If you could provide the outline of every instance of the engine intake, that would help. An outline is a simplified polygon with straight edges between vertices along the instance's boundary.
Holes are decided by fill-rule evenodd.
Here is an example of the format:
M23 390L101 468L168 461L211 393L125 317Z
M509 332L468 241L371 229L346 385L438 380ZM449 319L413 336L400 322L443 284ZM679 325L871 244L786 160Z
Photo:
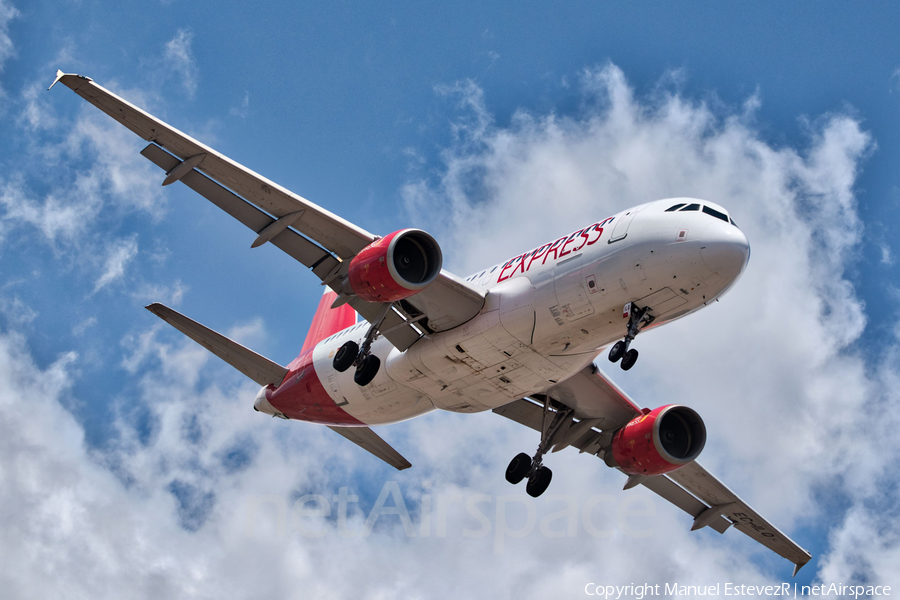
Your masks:
M440 273L442 265L442 253L436 240L426 232L416 229L404 229L390 234L372 243L357 254L351 261L346 282L350 292L367 301L376 302L393 302L412 296L427 287Z
M611 455L615 465L628 475L658 475L675 470L695 460L704 447L706 439L706 428L700 416L693 410L685 406L677 405L667 405L638 416L615 433L611 447Z

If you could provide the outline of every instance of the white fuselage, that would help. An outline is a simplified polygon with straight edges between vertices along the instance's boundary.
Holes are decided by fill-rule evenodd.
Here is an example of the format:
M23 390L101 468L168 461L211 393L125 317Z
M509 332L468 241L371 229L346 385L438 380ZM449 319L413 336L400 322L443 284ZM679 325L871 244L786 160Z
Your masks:
M340 373L331 366L335 351L349 339L361 343L369 324L362 322L320 342L313 351L313 364L319 380L336 404L354 418L371 425L402 421L438 408L456 412L477 412L492 409L528 395L545 392L590 364L603 348L625 336L627 320L623 318L623 307L630 302L651 308L654 327L693 312L726 293L745 267L749 256L748 240L719 205L687 198L662 200L635 207L467 278L470 283L487 289L485 307L474 319L450 331L427 335L404 352L397 351L384 337L376 340L371 350L381 359L383 367L369 385L362 387L354 383L352 370ZM699 210L666 211L678 203L701 206ZM589 413L589 407L576 407L576 412Z

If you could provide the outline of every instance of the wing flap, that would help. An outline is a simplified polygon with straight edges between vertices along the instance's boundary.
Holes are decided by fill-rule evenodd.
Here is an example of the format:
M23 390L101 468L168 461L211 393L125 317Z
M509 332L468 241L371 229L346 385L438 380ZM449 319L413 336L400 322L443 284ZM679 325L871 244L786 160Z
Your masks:
M150 311L223 360L260 385L280 384L288 372L286 368L256 353L226 337L159 303L155 303L145 307Z
M403 470L412 467L410 463L392 447L373 431L367 427L328 427L333 431L339 434L388 464L399 470Z
M270 216L196 170L192 170L180 178L183 183L253 231L258 233L276 221ZM299 262L310 268L321 278L339 264L338 260L329 252L290 229L286 229L273 237L271 242ZM150 144L140 153L166 172L171 171L178 163L178 159L154 144Z
M674 482L664 476L651 476L640 483L661 497L695 518L705 512L709 507ZM731 526L731 522L720 515L708 524L713 530L723 533Z

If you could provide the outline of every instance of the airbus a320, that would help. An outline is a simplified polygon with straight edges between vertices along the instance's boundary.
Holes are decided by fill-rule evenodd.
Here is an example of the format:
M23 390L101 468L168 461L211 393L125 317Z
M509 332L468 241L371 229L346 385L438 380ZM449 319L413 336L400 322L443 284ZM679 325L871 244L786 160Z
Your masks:
M255 410L276 417L323 424L399 470L411 464L369 428L410 419L438 409L461 413L491 411L540 432L537 451L516 455L504 474L512 485L525 481L526 492L537 498L547 489L552 477L544 456L571 446L597 457L626 476L625 490L641 484L691 515L694 529L709 527L722 534L732 526L795 564L794 575L812 556L750 507L696 461L706 442L705 424L695 410L678 404L642 409L594 363L601 351L622 369L632 369L639 357L635 341L642 332L698 311L727 293L745 269L750 253L749 241L725 208L711 201L691 198L660 199L607 216L462 279L442 269L442 250L433 237L420 229L403 229L380 237L354 225L222 155L84 77L59 71L55 79L150 143L140 153L166 173L161 185L181 182L254 231L252 248L271 243L311 270L326 288L298 358L284 367L158 303L146 308L263 386L254 401Z

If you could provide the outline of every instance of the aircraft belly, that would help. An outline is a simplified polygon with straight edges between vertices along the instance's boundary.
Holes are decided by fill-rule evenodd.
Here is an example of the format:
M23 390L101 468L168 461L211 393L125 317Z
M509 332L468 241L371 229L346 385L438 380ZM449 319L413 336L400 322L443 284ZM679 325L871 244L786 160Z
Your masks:
M500 322L500 310L492 310L480 315L466 326L422 339L404 353L392 353L388 360L387 370L391 377L417 390L428 397L437 408L455 412L478 412L498 407L529 394L539 392L578 371L568 364L561 365L541 355L507 331Z

